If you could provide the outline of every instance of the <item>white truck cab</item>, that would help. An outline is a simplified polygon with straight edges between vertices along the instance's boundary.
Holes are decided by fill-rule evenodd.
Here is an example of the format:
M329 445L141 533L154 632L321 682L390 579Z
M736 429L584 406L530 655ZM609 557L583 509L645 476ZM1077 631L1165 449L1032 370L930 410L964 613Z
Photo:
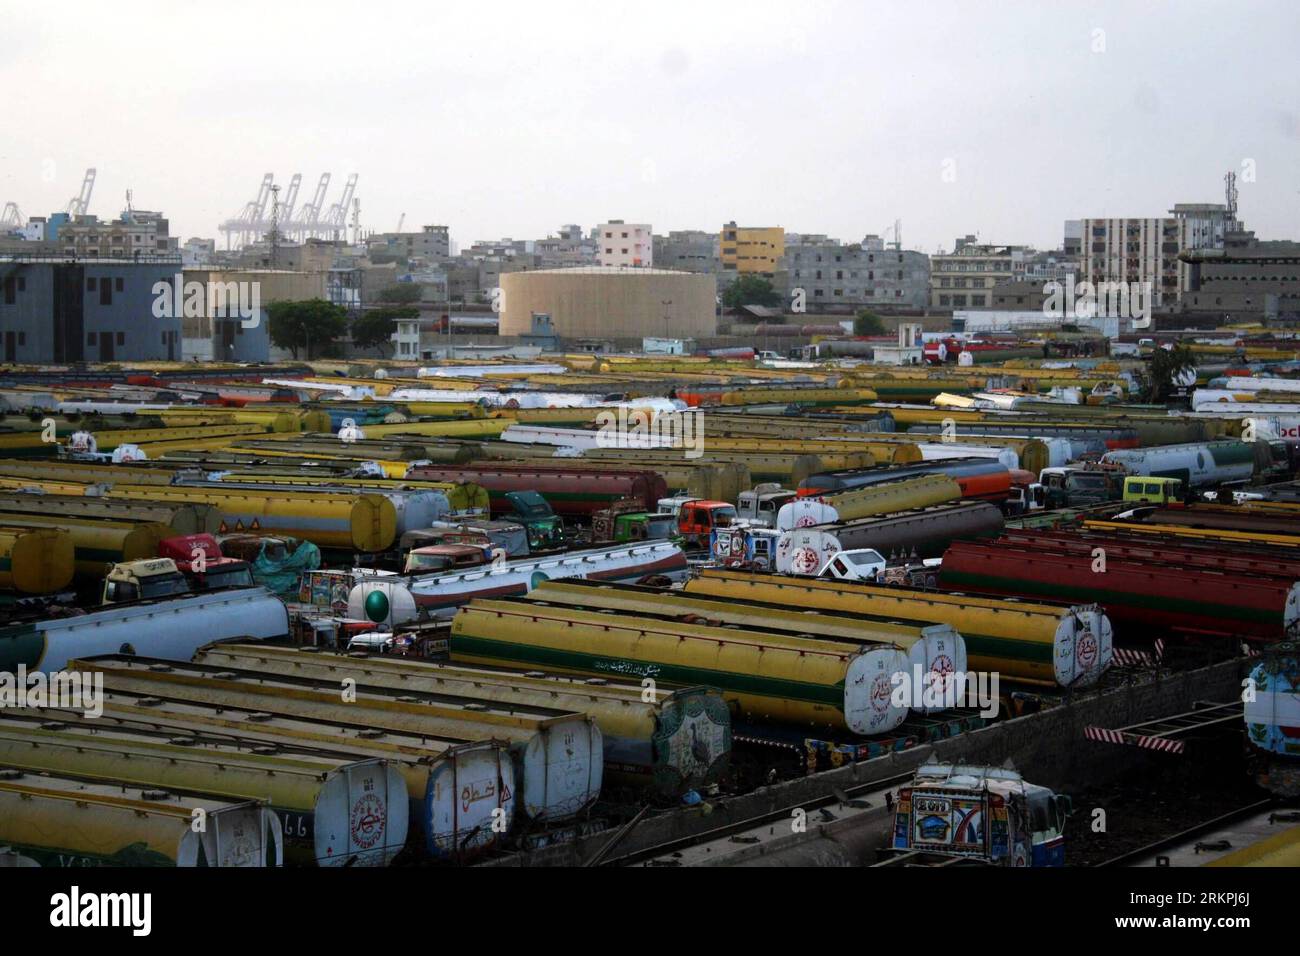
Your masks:
M840 580L857 581L874 581L884 573L887 563L886 559L873 549L852 549L839 552L829 559L818 576Z

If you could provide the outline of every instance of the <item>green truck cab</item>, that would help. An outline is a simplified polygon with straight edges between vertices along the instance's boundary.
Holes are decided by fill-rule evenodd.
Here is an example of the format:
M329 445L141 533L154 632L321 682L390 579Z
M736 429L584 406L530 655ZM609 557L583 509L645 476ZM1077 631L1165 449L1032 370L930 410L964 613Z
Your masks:
M524 526L527 533L530 553L558 550L564 547L564 528L562 520L553 510L543 496L534 491L517 491L507 493L503 496L509 505L510 511L496 517Z

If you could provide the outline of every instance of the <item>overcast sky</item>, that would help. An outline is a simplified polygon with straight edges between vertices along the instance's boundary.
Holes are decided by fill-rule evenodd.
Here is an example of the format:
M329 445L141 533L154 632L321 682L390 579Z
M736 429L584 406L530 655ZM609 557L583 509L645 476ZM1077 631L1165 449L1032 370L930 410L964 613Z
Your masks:
M78 190L86 166L99 169L91 212L115 217L130 187L136 208L164 210L176 235L218 238L218 222L237 214L269 171L282 184L301 171L305 200L322 172L332 172L331 202L349 173L360 173L361 227L382 232L440 222L462 247L486 237L540 238L573 221L587 228L610 217L653 224L655 230L717 227L729 220L857 240L902 220L904 245L929 252L970 231L986 240L1058 247L1066 218L1163 215L1176 202L1222 202L1224 173L1238 171L1241 217L1263 238L1300 238L1300 2L1138 2L857 0L589 2L244 2L0 2L0 202L15 201L28 216L61 210Z

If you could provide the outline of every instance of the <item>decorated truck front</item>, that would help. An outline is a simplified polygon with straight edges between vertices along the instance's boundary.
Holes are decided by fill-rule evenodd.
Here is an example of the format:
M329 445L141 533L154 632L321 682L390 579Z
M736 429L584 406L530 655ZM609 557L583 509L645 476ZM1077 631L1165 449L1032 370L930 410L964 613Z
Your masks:
M911 786L899 790L891 848L896 851L997 866L1064 866L1064 823L1070 809L1069 798L1024 781L1014 769L928 764L918 770Z

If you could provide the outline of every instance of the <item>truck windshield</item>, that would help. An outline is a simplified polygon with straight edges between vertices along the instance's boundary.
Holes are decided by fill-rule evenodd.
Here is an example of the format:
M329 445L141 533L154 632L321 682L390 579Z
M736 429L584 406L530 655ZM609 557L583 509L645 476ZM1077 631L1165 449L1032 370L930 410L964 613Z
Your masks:
M731 525L737 516L736 508L729 506L717 508L713 510L712 515L715 527L726 527Z
M202 576L203 586L210 590L220 588L243 586L253 586L254 583L250 568L246 566L222 568L209 567Z
M1094 490L1104 490L1106 481L1105 476L1099 473L1074 474L1071 479L1076 487L1083 489Z
M187 581L180 573L155 576L143 579L140 583L141 598L154 598L189 592L190 588Z
M410 554L407 559L405 571L439 571L448 569L453 566L452 559L445 555L428 555Z

